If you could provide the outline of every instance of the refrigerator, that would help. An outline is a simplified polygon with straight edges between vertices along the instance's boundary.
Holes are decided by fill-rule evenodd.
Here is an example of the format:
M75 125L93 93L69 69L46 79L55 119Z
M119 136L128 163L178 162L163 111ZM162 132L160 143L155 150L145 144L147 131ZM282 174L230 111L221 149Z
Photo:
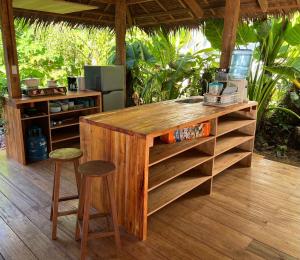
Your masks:
M85 84L85 88L96 91L100 91L102 94L102 107L104 112L111 111L124 108L125 106L126 93L125 78L125 67L120 65L116 65L114 66L85 66L84 68Z

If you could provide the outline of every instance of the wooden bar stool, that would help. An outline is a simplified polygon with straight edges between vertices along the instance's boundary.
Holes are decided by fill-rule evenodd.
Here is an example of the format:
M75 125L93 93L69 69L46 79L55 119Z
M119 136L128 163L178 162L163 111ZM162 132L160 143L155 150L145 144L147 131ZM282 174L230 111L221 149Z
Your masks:
M76 226L75 239L79 240L81 236L81 259L85 259L87 252L87 244L88 240L111 236L115 236L115 241L118 248L119 249L121 245L119 229L118 224L116 203L115 199L114 190L114 182L115 166L113 163L99 160L94 161L90 161L79 166L78 170L82 177L82 182L80 194L78 214L77 215L77 221ZM98 213L94 214L89 213L91 205L92 181L97 178L103 178L104 182L108 189L110 204L111 214L114 230L110 232L89 232L89 218L96 218L106 216Z
M55 162L54 184L53 187L52 199L50 219L52 222L52 238L53 240L57 239L57 220L59 216L64 216L77 213L77 210L72 210L60 212L58 210L59 206L59 202L77 199L79 198L79 195L81 179L80 175L78 171L79 162L79 158L83 155L82 151L80 149L72 148L63 148L52 151L49 155L49 158ZM59 196L60 188L61 166L65 162L73 162L76 181L77 187L77 195L62 197Z

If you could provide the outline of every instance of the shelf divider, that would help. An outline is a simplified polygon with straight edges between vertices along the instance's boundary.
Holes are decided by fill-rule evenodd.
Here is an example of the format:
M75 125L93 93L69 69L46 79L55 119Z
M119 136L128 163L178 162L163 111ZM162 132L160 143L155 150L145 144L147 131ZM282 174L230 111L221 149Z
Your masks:
M228 134L227 134L217 138L215 153L215 156L217 156L237 146L250 140L254 139L254 136L245 135L245 134L237 132L233 132Z
M217 132L217 136L220 136L226 134L230 132L238 129L255 123L255 120L253 119L249 119L231 118L223 118L225 119L220 119L220 121L218 123Z
M248 156L252 154L252 152L241 150L237 148L234 149L226 152L216 157L214 161L213 176L214 176L225 170L236 163Z
M160 209L167 205L188 192L195 188L201 184L211 179L211 176L202 176L199 170L192 170L176 178L162 186L148 193L148 216L149 216Z
M149 172L148 192L156 188L178 176L203 163L213 158L214 157L194 149L191 149L168 159L165 161L150 167Z
M155 144L150 150L149 162L149 166L152 166L165 160L169 159L169 158L187 150L204 143L212 140L216 137L210 136L208 137L201 137L190 140L186 140L179 142L168 144L163 143Z

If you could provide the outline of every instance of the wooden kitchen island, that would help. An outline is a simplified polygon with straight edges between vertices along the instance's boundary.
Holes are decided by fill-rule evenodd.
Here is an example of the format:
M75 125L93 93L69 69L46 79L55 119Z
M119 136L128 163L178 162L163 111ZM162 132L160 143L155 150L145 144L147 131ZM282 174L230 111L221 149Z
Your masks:
M80 129L81 147L84 153L83 161L94 160L98 159L111 161L115 163L117 171L115 182L119 222L127 231L141 239L147 239L147 220L150 215L198 186L208 194L212 192L213 177L236 163L250 168L253 150L256 122L257 103L252 101L225 107L217 107L205 106L202 102L196 103L184 103L173 100L164 102L140 106L117 111L97 114L80 118ZM165 144L161 142L159 137L174 130L195 125L209 120L211 124L210 136L187 140L171 144ZM99 210L104 211L108 208L105 186L98 182L93 184L93 205Z

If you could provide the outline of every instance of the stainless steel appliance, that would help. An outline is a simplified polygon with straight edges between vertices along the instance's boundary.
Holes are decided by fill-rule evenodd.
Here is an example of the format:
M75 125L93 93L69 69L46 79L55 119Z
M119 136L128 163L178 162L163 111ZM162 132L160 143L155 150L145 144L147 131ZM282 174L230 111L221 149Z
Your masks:
M84 66L85 80L85 88L91 90L102 91L102 97L103 111L110 111L118 109L121 109L125 107L125 70L124 66L114 66Z

